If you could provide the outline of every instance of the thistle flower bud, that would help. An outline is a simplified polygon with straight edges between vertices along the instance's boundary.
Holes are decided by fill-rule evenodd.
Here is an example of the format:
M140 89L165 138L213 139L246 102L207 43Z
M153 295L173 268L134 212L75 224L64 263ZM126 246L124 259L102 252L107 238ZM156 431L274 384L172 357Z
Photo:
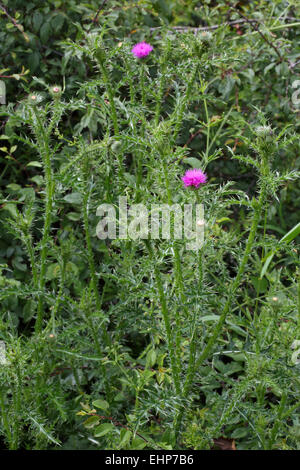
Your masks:
M54 99L58 99L60 98L62 94L62 90L60 86L54 85L56 86L51 87L49 91L50 91L50 93Z
M27 99L29 104L32 105L36 105L42 101L42 97L40 95L34 94L30 94L32 95L29 95Z
M120 141L114 140L113 142L112 140L111 147L111 148L113 152L117 152L121 146L122 145Z
M207 44L211 43L213 38L213 34L212 33L208 31L205 31L203 32L198 36L201 41Z
M271 127L272 126L258 126L255 130L257 136L265 139L268 141L272 141L273 131Z

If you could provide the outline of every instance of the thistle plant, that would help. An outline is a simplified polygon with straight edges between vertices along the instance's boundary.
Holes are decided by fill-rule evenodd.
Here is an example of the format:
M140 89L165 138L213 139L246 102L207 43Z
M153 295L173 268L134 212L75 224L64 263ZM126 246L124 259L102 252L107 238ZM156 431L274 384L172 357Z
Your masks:
M28 95L16 107L9 105L2 111L8 163L16 162L15 152L26 155L21 173L1 190L3 243L0 247L0 273L1 299L0 339L5 347L5 363L0 365L0 429L5 448L13 449L26 448L175 449L210 449L224 442L241 449L297 448L299 397L299 378L296 352L300 320L298 257L296 239L300 230L292 213L284 221L292 193L298 198L297 133L288 128L293 114L281 109L273 95L265 106L266 95L255 83L274 57L274 49L255 34L247 46L225 26L213 29L211 35L162 27L116 37L113 10L91 28L78 28L78 37L63 42L64 57L86 67L85 79L74 83L68 78L48 84L41 79L33 80ZM194 250L187 249L188 235L177 237L178 213L188 204L194 208L204 205L204 215L193 220L196 228L204 228L204 242ZM146 212L150 224L154 206L173 208L168 214L170 237L163 237L163 229L154 237L142 216L131 215L135 209ZM114 237L99 237L99 227L110 228L110 218L100 220L101 207L108 207L108 214L115 214ZM120 198L126 198L128 233L124 237ZM288 60L288 44L283 39L279 54ZM282 128L283 112L288 125Z

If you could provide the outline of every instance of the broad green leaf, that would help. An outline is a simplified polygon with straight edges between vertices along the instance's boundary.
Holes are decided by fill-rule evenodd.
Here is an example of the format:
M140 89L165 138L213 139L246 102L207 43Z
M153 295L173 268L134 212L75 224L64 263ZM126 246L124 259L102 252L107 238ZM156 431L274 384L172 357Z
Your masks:
M27 166L28 167L36 167L41 168L43 166L41 162L37 161L32 161L28 163Z
M202 167L201 161L196 158L192 157L188 157L188 158L183 159L184 163L188 163L191 167L199 169L203 168Z
M81 218L81 214L77 212L71 212L67 214L66 213L66 217L70 220L73 221L77 221Z
M152 349L147 353L146 360L147 367L153 367L156 361L156 357L157 357L155 350Z
M87 428L89 429L94 427L99 423L100 419L98 416L91 416L85 421L84 421L83 425Z
M126 429L122 429L120 435L120 441L118 447L121 448L126 446L130 440L132 435L132 433L131 431Z
M95 437L101 437L107 434L115 429L115 426L111 423L105 423L100 425L95 429L94 434Z
M142 450L147 444L148 443L139 437L137 437L133 439L131 443L131 448L134 450Z
M63 199L67 202L71 204L78 204L78 205L82 203L82 196L79 192L75 192L70 194L69 194L64 197Z
M107 401L100 399L98 399L92 402L93 406L100 409L107 410L109 407L109 403Z

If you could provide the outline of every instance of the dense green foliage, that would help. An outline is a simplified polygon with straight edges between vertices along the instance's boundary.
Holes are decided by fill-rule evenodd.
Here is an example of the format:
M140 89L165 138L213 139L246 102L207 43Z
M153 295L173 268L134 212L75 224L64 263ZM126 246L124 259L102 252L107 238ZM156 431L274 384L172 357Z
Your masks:
M0 1L1 79L6 83L6 105L1 105L0 236L0 431L2 449L206 449L225 444L241 449L299 449L300 424L299 409L300 274L297 241L299 234L299 109L293 84L299 77L299 6L294 1L227 2L176 0L102 2L50 1ZM187 250L185 240L100 240L96 235L98 205L106 202L118 208L119 196L126 196L129 204L205 204L205 245L197 252ZM198 189L185 188L180 178L188 168L202 168L209 180ZM145 39L154 49L145 59L136 59L131 51L134 44Z

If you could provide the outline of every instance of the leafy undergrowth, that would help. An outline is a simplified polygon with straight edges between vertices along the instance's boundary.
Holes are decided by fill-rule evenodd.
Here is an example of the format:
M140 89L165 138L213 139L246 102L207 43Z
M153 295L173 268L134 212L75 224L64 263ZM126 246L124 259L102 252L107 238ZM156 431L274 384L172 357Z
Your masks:
M11 449L299 449L300 277L297 241L299 236L299 106L295 81L298 75L299 7L293 2L263 2L258 6L245 2L236 8L226 2L161 2L115 2L99 11L97 5L84 6L70 0L68 14L59 1L55 11L45 9L44 1L30 18L30 2L21 8L17 1L4 8L0 21L8 25L0 41L15 48L15 64L6 57L1 74L8 76L7 104L2 106L0 217L0 371L1 447ZM177 215L186 204L205 208L197 227L204 227L203 245L189 249L188 235L174 237L180 223ZM150 225L153 204L172 208L169 239L145 229L145 216ZM124 236L120 220L122 207L143 211L129 214L129 236ZM145 40L149 47L132 48ZM22 64L25 49L31 60ZM60 58L52 58L54 46ZM40 50L47 51L43 62Z

